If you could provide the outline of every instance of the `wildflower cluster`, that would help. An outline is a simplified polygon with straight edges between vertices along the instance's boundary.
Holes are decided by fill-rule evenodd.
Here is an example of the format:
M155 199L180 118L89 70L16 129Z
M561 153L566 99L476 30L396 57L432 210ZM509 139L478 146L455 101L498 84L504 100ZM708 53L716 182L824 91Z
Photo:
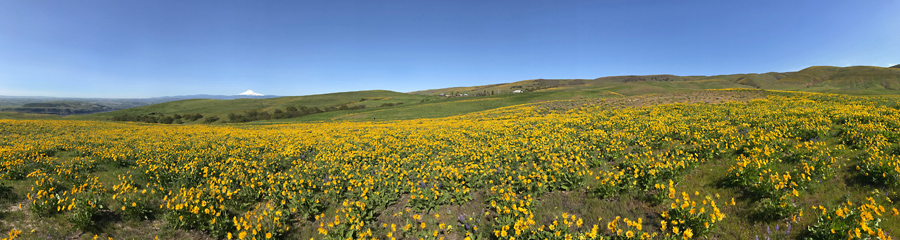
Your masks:
M811 239L892 239L885 232L882 223L889 214L895 216L899 214L896 208L888 210L880 204L872 197L868 197L866 202L861 203L857 205L852 202L848 201L830 209L823 206L813 206L812 208L819 215L814 224L808 227Z
M691 195L682 191L681 198L677 198L671 203L668 211L661 213L663 221L660 222L662 232L669 236L681 236L685 239L689 239L696 235L703 236L707 234L714 228L716 223L722 220L726 216L719 209L715 201L712 197L708 196L699 201L691 199ZM699 196L699 192L695 192L694 196Z

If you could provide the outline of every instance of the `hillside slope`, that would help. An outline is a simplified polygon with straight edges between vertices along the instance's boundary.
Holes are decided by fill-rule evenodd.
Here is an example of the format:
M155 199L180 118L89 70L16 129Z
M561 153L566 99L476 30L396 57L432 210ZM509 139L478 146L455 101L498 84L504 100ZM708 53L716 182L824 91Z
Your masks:
M410 93L423 95L456 94L483 95L512 93L517 90L525 92L540 91L548 89L573 89L596 88L604 89L628 95L628 93L658 93L687 90L732 88L736 87L755 88L777 90L790 90L814 92L857 94L900 94L900 68L894 67L890 68L867 66L839 67L823 66L813 66L797 72L749 74L739 74L708 76L685 76L663 75L629 76L616 76L591 79L541 79L520 81L508 83L466 87L457 87L416 91Z
M389 120L444 117L499 108L513 105L554 100L615 98L625 96L678 93L710 89L745 88L867 95L880 94L900 94L900 68L890 68L863 66L843 67L813 66L797 72L698 76L653 75L641 76L615 76L592 79L538 79L490 85L436 89L404 93L380 90L262 99L215 100L209 99L184 100L91 115L68 117L75 119L107 120L115 116L127 115L163 115L200 113L206 117L216 117L223 119L234 114L242 114L248 111L274 115L288 107L313 107L322 109L330 107L347 106L341 109L285 118L265 118L248 120L266 122Z
M889 68L866 66L840 67L819 66L814 66L802 70L781 80L772 87L787 90L835 93L868 94L896 94L900 93L900 68Z
M394 104L401 103L405 104L416 103L436 97L409 94L383 90L367 91L347 92L302 96L283 97L260 99L238 99L232 100L196 99L176 101L109 112L80 116L71 116L70 119L91 119L104 120L114 116L160 114L166 115L177 114L189 114L198 113L208 117L215 116L223 119L228 113L242 113L246 111L273 111L277 109L285 109L292 106L297 107L301 106L321 108L334 107L343 105L352 106L363 106L367 108L373 108L386 104Z
M772 84L785 77L791 73L764 73L762 74L742 74L707 76L678 76L672 75L618 76L604 77L593 79L543 79L527 80L508 83L466 87L458 87L426 90L411 92L411 94L432 95L438 95L442 93L450 95L460 94L477 95L484 95L513 93L517 90L524 92L563 90L572 90L589 88L594 89L601 89L627 95L653 93L664 93L676 91L707 89L736 88L761 88Z

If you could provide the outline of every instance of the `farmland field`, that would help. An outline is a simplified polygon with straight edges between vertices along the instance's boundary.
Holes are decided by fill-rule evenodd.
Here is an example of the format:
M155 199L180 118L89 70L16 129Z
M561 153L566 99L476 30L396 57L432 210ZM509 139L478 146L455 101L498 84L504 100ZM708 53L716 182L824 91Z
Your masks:
M0 229L5 237L32 239L60 238L169 239L177 238L262 239L691 239L884 239L900 237L900 204L892 201L900 198L900 97L850 95L735 89L598 99L580 99L537 102L449 117L404 120L258 124L178 125L62 120L0 120Z

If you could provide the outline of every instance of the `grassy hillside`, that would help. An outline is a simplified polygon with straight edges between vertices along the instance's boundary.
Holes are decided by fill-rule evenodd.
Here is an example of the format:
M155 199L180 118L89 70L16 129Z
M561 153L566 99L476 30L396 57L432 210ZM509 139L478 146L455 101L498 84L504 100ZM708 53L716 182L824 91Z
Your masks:
M450 94L459 93L473 95L484 95L493 92L497 95L502 94L508 94L518 90L525 92L530 92L550 90L569 90L600 89L617 92L628 95L647 93L666 93L676 91L731 88L739 87L758 88L770 85L785 77L791 73L765 73L761 74L743 74L708 76L685 76L663 75L629 76L615 76L592 79L546 79L528 80L509 83L467 87L459 87L427 90L412 92L412 94L431 95L437 95L441 93Z
M223 119L231 113L241 114L247 111L257 111L271 114L291 106L301 106L323 108L344 105L351 107L362 106L366 108L319 113L287 119L274 119L261 122L304 122L327 121L391 120L444 117L533 102L573 99L599 99L638 95L680 93L709 89L749 88L863 95L900 94L900 69L864 66L848 67L814 66L797 72L698 76L653 75L641 76L616 76L593 79L539 79L479 86L446 88L403 93L380 90L262 99L213 100L207 99L184 100L85 116L72 116L68 118L103 120L126 114L135 115L161 114L166 115L199 113L208 118L213 116Z
M570 90L566 91L560 90L549 90L517 94L505 94L492 96L474 97L460 97L442 98L428 101L381 108L369 108L357 110L329 112L290 119L273 120L269 122L293 122L297 121L306 122L314 121L375 120L398 120L422 118L428 118L445 117L515 105L536 102L580 98L604 98L620 96L607 91L593 89L580 91Z
M465 97L443 97L434 100L385 108L370 108L348 111L338 111L312 115L289 119L270 120L266 122L300 122L333 121L386 120L405 120L410 119L446 117L516 105L563 100L607 99L643 95L661 95L694 92L703 89L747 88L746 86L719 79L701 79L703 80L670 82L658 81L637 81L629 82L597 81L592 86L578 85L566 85L536 90L531 92L500 94L491 96Z
M708 76L685 76L663 75L631 76L617 76L592 79L574 79L552 80L544 79L520 81L511 83L497 84L479 86L436 89L410 92L414 94L431 95L459 93L473 95L488 93L503 94L519 90L526 92L537 91L548 89L574 89L595 88L604 89L628 95L632 93L662 93L666 92L705 89L716 89L740 87L779 90L788 90L829 93L862 94L866 95L877 94L900 94L900 68L889 68L866 66L840 67L821 66L814 66L795 72L778 73L774 72L758 74L739 74Z
M303 96L284 97L263 99L242 99L230 100L196 99L170 102L104 113L81 116L72 116L71 119L107 119L111 117L127 114L131 115L162 114L168 115L177 114L198 113L207 117L216 116L221 118L230 113L240 113L253 110L266 111L273 111L277 109L284 109L290 106L300 106L324 108L337 105L362 106L369 108L375 108L387 103L397 104L396 103L410 104L436 98L434 97L408 94L382 90L348 92Z
M466 87L458 87L435 89L410 92L411 94L428 95L438 95L442 93L446 95L467 94L471 96L478 95L499 95L512 93L516 90L520 90L527 92L542 89L552 88L564 86L575 86L584 85L586 80L580 79L537 79L533 80L527 80L510 83L506 83Z
M900 93L900 69L896 68L889 68L866 66L840 67L819 66L804 69L781 80L776 85L776 87L787 90L793 90L817 92L834 93L865 94L896 94Z

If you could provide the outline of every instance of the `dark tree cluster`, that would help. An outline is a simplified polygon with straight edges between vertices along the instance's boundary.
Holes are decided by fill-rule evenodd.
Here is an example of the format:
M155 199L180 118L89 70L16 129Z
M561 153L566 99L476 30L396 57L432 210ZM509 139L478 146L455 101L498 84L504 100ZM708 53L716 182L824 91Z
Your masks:
M364 109L365 107L365 105L348 106L347 104L341 104L343 105L331 106L327 107L323 110L326 112L337 111L349 110Z
M343 105L331 106L321 109L317 107L296 106L298 107L290 106L286 107L284 110L280 109L276 109L272 112L255 110L245 111L243 114L233 113L228 114L227 119L228 122L238 123L274 119L295 118L319 113L335 111L349 110L362 109L366 107L363 105L349 106L346 104L341 104Z
M271 114L265 111L261 112L257 110L251 110L249 111L245 111L244 114L229 113L227 117L229 122L238 123L254 121L271 119Z
M203 117L204 116L198 113L193 113L195 114L186 114L182 115L182 118L188 121L195 121ZM177 114L174 115L177 116Z
M624 83L630 82L647 81L643 76L625 76L623 80L621 81Z
M616 79L621 79L622 83L633 82L641 82L652 81L663 82L673 81L677 80L671 77L673 76L668 75L646 76L636 76L630 75L632 76L625 76L613 77Z
M274 110L272 118L277 119L290 118L294 118L314 114L321 113L325 111L317 107L308 107L300 105L299 107L289 106L284 110L278 109Z
M495 95L495 93L492 89L489 93L487 90L483 90L481 93L475 93L475 95L476 97L481 96L491 96Z
M190 114L179 115L179 114L168 115L156 113L151 113L148 115L130 115L128 114L116 116L111 117L110 120L115 121L121 121L140 122L151 123L174 124L181 124L187 121L196 121L204 116L198 113Z
M204 123L211 123L215 122L219 120L219 118L215 116L213 116L206 118L204 121Z
M379 107L389 107L403 104L402 102L398 102L396 103L385 103L380 105Z

